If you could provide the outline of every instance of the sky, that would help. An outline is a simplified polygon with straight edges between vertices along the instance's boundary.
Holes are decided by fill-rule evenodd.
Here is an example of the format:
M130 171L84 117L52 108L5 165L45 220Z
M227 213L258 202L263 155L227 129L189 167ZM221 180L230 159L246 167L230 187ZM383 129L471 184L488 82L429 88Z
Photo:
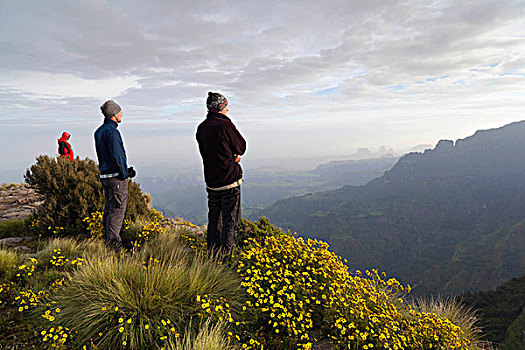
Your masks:
M99 107L108 98L122 105L124 117L120 127L129 160L138 170L157 171L155 164L163 163L176 168L200 163L194 130L206 115L205 101L208 91L220 92L228 98L231 118L248 141L248 149L242 163L253 167L273 159L284 164L290 159L301 157L343 158L361 147L377 148L383 144L399 152L420 144L436 144L439 140L465 138L477 130L498 127L525 118L525 1L497 0L430 1L426 0L389 1L385 0L210 1L66 0L0 0L0 170L5 174L27 168L39 154L57 154L57 139L65 129L70 133L74 151L82 157L95 158L93 132L103 120Z

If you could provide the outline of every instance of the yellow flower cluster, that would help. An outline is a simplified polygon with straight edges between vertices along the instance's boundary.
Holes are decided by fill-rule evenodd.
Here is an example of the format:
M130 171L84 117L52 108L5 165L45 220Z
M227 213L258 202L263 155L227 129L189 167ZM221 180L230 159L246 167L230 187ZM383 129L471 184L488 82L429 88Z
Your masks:
M328 251L326 243L309 239L305 242L302 238L297 238L287 235L265 237L264 240L248 239L246 243L252 246L239 254L238 273L244 278L242 285L251 297L247 302L247 306L251 313L260 313L264 321L264 332L276 341L285 343L290 347L310 349L312 344L309 334L315 323L322 321L323 311L319 305L327 303L328 297L337 285L343 283L348 276L346 267L338 256ZM268 339L260 343L272 344L272 339Z
M77 258L71 261L71 264L77 266L81 266L85 260L84 258L79 258L81 257Z
M48 226L48 231L53 234L56 235L60 233L64 230L64 227L54 226Z
M1 283L0 286L0 305L5 301L9 299L9 297L13 291L15 286L15 284L14 283L10 281L11 282Z
M40 218L34 218L36 219L32 220L29 226L29 230L35 234L39 233L38 234L38 236L41 237L43 233L47 236L48 235L56 235L64 231L64 227L58 226L53 226L43 227L43 224Z
M56 308L55 310L51 309L46 310L41 316L45 319L51 322L55 321L55 319L56 313L60 312L60 308Z
M187 243L191 249L195 252L207 252L207 242L205 233L201 229L201 228L197 226L187 222L180 222L180 224L191 228L198 228L193 231L184 230L181 232L181 236Z
M42 330L40 334L41 334L43 342L49 342L50 348L63 349L64 345L70 335L69 334L69 329L60 325L52 327L48 330Z
M117 325L121 340L121 344L124 346L129 345L133 342L133 333L136 332L136 326L143 327L146 332L154 332L158 335L159 343L163 344L167 342L169 338L178 338L181 336L169 318L161 319L158 325L142 324L141 320L135 320L131 317L129 317L119 312L119 307L111 305L108 307L103 307L102 310L107 311L113 319L117 321ZM128 327L130 331L127 331Z
M152 219L151 221L146 221L134 238L133 247L137 248L141 246L143 242L149 240L150 237L156 234L163 233L166 231L165 218L160 211L153 210ZM97 211L92 213L87 217L82 220L87 224L87 231L90 235L90 239L102 239L103 233L103 227L102 222L103 216L102 212ZM129 230L132 223L130 220L124 220L124 224L123 231Z
M176 329L173 322L169 318L161 319L159 324L151 325L147 323L143 325L143 321L139 318L135 319L131 316L126 316L118 306L111 305L100 308L103 311L107 311L108 317L116 322L116 326L118 330L118 334L120 338L120 342L125 348L128 344L132 347L135 340L133 336L136 333L137 327L143 328L145 332L155 333L158 336L159 344L164 344L171 338L178 338L181 336L180 332ZM99 337L103 335L103 333L99 333Z
M305 240L284 235L263 238L259 240L251 239L246 242L251 247L239 254L238 272L243 278L242 284L250 297L246 304L246 313L255 315L259 328L257 341L268 349L280 343L287 348L311 349L314 341L311 330L319 329L329 336L339 347L349 349L425 350L430 349L468 349L469 342L461 330L447 319L433 314L418 312L405 305L402 295L410 292L410 287L404 287L394 279L385 280L386 274L380 275L377 270L362 272L357 271L352 277L340 257L329 251L326 243L314 240ZM245 348L258 348L245 343Z
M385 282L379 275L377 270L365 272L364 278L360 271L356 271L356 275L347 279L346 283L342 284L330 295L328 304L332 323L330 337L340 344L345 344L348 349L361 348L372 348L379 343L378 348L389 349L395 345L396 349L400 349L398 342L391 339L403 333L402 325L405 316L400 312L405 307L399 308L404 300L395 296L399 293L404 292L404 287L393 278Z
M21 312L35 306L36 306L40 303L42 299L50 297L46 291L41 290L36 292L30 289L26 289L28 290L23 290L19 291L17 296L14 298L14 302L18 307L18 311Z
M469 342L459 327L452 324L448 319L429 313L420 313L405 305L400 295L410 292L410 287L404 287L394 279L384 280L385 274L379 274L376 269L363 274L358 270L355 276L349 278L346 284L332 295L329 302L330 318L332 322L332 330L330 334L333 340L349 349L408 349L413 350L440 349L468 349Z
M59 278L61 279L57 279L53 282L52 286L56 291L56 288L58 288L65 285L65 278Z
M175 218L175 225L181 226L183 229L181 232L181 236L191 249L195 252L203 252L207 251L208 247L206 240L206 236L200 227L180 218Z
M70 261L63 255L62 254L61 249L54 249L54 253L51 258L50 261L50 263L56 267L60 267L65 265L65 264Z
M180 218L176 218L175 220L176 224L186 226L192 228L198 229L200 230L201 228L199 226L192 223L186 220L184 220Z
M18 268L19 272L16 275L16 277L20 277L25 276L30 277L34 272L36 267L37 261L38 263L37 259L30 257L29 259L31 263L32 264L27 265L27 264L20 265Z
M59 270L67 266L81 266L85 260L84 259L84 258L79 257L70 261L62 252L60 248L58 249L54 249L53 254L50 258L49 263L54 266L55 269Z
M30 228L39 228L41 224L41 220L37 218L36 218L32 220L30 224Z
M154 221L164 221L165 219L165 218L162 212L155 209L152 209L152 217Z
M150 257L148 261L143 261L143 269L146 270L149 268L147 267L154 268L160 264L161 262L160 260L152 257Z
M233 324L234 320L231 314L230 307L225 298L221 297L212 301L208 295L197 295L196 300L201 306L204 312L215 317L220 321L225 320ZM241 323L237 322L237 326Z
M411 319L407 328L407 334L411 335L407 342L410 348L417 349L436 349L443 348L445 344L447 349L461 349L468 350L470 343L461 328L455 325L449 320L443 317L440 317L432 313L426 313L418 312L414 310L410 310Z
M233 329L236 330L236 333L228 332L228 337L236 339L240 343L242 343L242 349L262 349L262 344L257 339L253 339L248 333L242 334L242 339L239 333L245 333L241 330L245 328L247 322L241 321L237 321L232 317L230 306L225 298L221 297L213 300L207 295L197 295L196 299L205 313L210 316L219 321L224 321L230 323ZM244 305L243 310L245 311L248 309Z
M87 230L90 235L90 239L102 239L103 233L103 228L102 223L103 213L98 211L95 211L85 218L83 220L87 225Z
M147 241L154 235L158 234L162 234L166 232L166 228L164 224L158 216L157 216L155 220L153 221L146 222L142 228L137 234L133 243L133 247L140 247L143 242Z
M29 226L29 231L34 234L37 234L38 232L39 237L41 236L40 231L41 226L42 224L40 219L38 218L36 218L32 220Z

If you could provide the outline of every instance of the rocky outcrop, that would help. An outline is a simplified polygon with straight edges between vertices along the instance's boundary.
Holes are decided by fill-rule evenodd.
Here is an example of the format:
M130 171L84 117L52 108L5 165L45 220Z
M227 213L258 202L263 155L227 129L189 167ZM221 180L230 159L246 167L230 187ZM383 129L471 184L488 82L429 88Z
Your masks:
M436 144L435 150L443 151L444 150L448 151L452 151L454 147L454 141L450 140L440 140L437 145Z
M6 247L11 248L22 253L32 253L33 251L34 250L27 246L27 244L31 245L30 243L35 240L35 237L26 236L24 237L10 237L2 239L0 239L0 247Z
M24 184L11 184L9 185L2 185L0 188L0 221L9 220L25 219L34 213L39 206L43 203L43 196L39 194L32 188Z

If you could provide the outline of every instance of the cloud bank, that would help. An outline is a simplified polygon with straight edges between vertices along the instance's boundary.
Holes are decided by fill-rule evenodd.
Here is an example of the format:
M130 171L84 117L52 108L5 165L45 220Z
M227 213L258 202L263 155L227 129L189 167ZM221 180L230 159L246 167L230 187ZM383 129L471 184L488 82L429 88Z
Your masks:
M74 130L83 154L92 156L91 135L101 118L98 108L105 99L114 98L125 108L124 140L139 159L153 153L166 157L197 157L193 136L196 126L205 114L205 98L208 90L223 92L230 100L231 116L248 139L250 157L350 154L355 147L385 144L396 147L435 142L440 138L464 137L478 129L498 126L523 118L525 87L525 2L516 0L436 1L417 0L395 1L188 1L32 1L0 2L0 120L4 126L0 134L2 151L30 163L34 155L45 151L56 152L53 139L64 129ZM16 140L32 133L33 150L16 148ZM164 146L155 152L154 140Z

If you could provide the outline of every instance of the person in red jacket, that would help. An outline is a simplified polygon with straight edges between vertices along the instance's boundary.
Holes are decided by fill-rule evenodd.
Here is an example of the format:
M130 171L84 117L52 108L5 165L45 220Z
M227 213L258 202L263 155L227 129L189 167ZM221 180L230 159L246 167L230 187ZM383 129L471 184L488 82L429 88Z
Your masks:
M60 155L60 157L67 157L71 159L69 160L74 160L74 156L73 151L71 145L66 141L70 138L70 134L65 131L64 131L61 138L59 139L58 140L58 151Z

